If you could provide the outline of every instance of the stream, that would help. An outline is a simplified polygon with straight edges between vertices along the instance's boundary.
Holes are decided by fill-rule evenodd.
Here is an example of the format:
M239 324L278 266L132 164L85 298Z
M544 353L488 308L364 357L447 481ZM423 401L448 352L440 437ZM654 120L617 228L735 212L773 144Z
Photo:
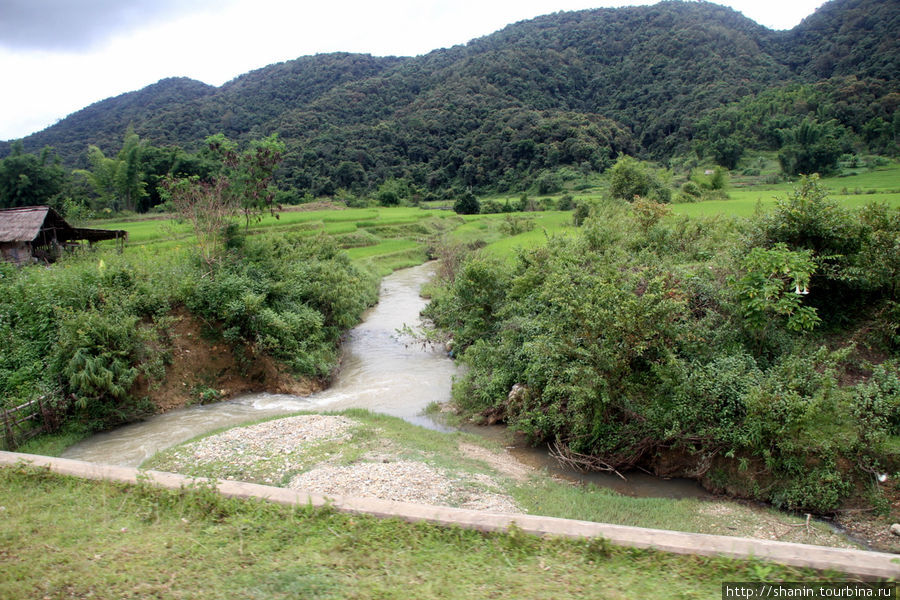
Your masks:
M422 413L431 402L450 401L452 379L458 368L443 350L426 346L397 332L406 325L417 327L420 323L418 315L427 302L419 296L420 287L432 277L433 265L427 264L394 272L382 280L378 304L367 311L362 322L348 333L344 343L340 370L332 385L327 390L305 397L262 393L246 395L218 403L181 408L87 438L66 450L62 457L123 466L138 466L157 452L206 433L268 417L308 410L335 410L362 408L399 417L414 424L441 431L453 430ZM501 442L522 462L567 479L593 483L631 496L710 498L709 494L696 482L684 479L662 479L638 473L630 474L626 482L613 475L598 473L583 474L562 468L544 449L533 448L508 436L504 427L473 427L466 430Z
M273 416L311 410L340 410L350 408L362 408L399 417L415 424L442 431L451 430L422 414L429 402L448 402L457 365L440 349L427 347L397 332L406 325L419 326L419 314L427 302L419 296L419 289L432 277L433 265L427 264L397 271L382 280L378 303L364 314L362 322L348 333L344 341L340 370L329 389L306 397L264 393L244 395L222 402L181 408L87 438L66 450L62 457L102 463L136 467L159 451L212 431Z

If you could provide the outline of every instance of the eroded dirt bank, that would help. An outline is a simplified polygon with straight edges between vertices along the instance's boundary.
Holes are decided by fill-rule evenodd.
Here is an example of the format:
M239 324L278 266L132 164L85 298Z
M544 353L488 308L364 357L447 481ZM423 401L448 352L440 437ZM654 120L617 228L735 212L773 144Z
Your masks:
M287 373L284 367L266 355L254 354L251 348L241 354L223 342L213 340L201 321L184 308L178 308L172 314L174 322L168 333L170 343L171 361L166 367L166 372L162 381L149 381L144 377L139 378L132 393L137 397L147 397L160 413L190 405L224 400L243 394L259 392L305 396L324 389L327 385L326 381L296 378Z

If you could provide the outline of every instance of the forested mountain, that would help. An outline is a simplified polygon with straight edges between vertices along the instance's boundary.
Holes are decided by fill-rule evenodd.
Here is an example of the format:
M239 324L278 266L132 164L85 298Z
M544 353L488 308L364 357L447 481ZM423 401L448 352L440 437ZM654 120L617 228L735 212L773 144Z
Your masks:
M329 194L338 189L370 190L392 176L429 190L465 187L511 189L526 187L544 172L564 166L602 171L621 152L662 159L698 150L733 168L746 146L777 150L796 138L786 133L811 118L832 152L869 150L869 138L878 138L873 151L896 151L900 58L897 37L900 2L893 0L831 0L790 32L772 32L728 8L706 2L667 1L653 6L562 12L514 24L488 36L411 59L338 53L305 57L255 70L217 88L186 79L168 79L133 93L99 102L24 140L27 152L53 145L66 166L86 166L86 147L93 143L106 152L117 152L129 124L145 142L197 150L206 136L220 132L240 141L277 133L288 146L280 182L299 191ZM755 127L753 102L762 102L776 139L765 138ZM814 95L820 102L796 105L798 94L804 101ZM813 87L822 81L830 92L815 94Z
M827 3L792 30L784 34L781 42L786 61L793 69L809 78L825 78L839 76L871 77L896 81L900 78L900 34L900 13L898 0L844 0Z

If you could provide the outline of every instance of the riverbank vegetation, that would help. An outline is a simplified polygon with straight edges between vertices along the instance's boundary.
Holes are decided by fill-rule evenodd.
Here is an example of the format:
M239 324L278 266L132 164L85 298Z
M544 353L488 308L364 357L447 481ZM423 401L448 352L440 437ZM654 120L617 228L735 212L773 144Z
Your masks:
M121 598L158 596L192 598L287 598L308 597L331 598L432 598L529 598L562 596L597 597L620 594L661 596L719 597L722 581L842 581L842 575L807 571L753 561L738 561L618 548L605 543L536 538L515 532L492 534L302 507L289 508L262 502L223 498L203 487L168 492L145 485L130 486L80 480L22 467L0 468L0 502L4 516L0 524L4 576L0 582L0 596Z
M41 394L47 397L77 423L89 430L103 429L155 410L146 393L163 378L171 360L172 337L182 308L201 325L202 332L232 349L240 366L248 367L261 354L278 360L296 376L325 380L337 363L340 334L358 321L364 309L376 300L377 277L352 262L329 238L282 235L277 237L232 238L230 247L212 267L189 251L105 253L70 257L51 267L20 268L0 263L0 334L8 343L0 358L0 396L8 408ZM206 386L216 396L214 380Z
M648 468L662 475L683 475L702 479L707 487L796 509L827 513L852 504L894 513L900 475L900 373L898 369L898 302L900 218L896 210L877 204L853 212L830 200L815 177L805 179L770 211L744 221L674 217L652 200L598 201L576 235L549 237L544 245L520 251L511 262L478 252L445 273L444 285L433 290L427 315L452 335L454 353L469 369L454 391L457 404L467 413L523 431L534 441L551 441L562 458L598 469Z

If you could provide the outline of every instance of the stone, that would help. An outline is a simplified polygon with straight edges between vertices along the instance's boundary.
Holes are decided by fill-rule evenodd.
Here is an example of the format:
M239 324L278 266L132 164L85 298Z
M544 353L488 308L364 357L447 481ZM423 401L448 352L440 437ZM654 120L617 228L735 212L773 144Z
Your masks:
M894 523L890 528L890 532L896 536L900 536L900 523Z

